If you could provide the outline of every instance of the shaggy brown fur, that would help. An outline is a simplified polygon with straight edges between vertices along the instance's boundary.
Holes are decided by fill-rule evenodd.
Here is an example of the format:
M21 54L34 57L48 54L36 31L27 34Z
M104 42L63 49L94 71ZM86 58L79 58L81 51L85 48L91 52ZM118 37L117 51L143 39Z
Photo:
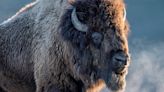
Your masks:
M99 92L106 87L105 82L103 80L99 80L94 84L89 86L91 87L87 89L86 92Z
M127 36L128 34L128 25L126 21L123 21L124 10L125 6L122 0L76 0L72 3L71 1L72 7L67 8L64 12L62 9L66 3L66 0L41 0L37 3L33 3L27 10L25 9L10 20L0 25L0 85L5 91L12 92L54 92L77 92L94 91L95 88L100 89L106 84L109 89L115 92L123 91L126 83L125 78L128 70L129 62L129 56ZM71 14L74 8L76 8L76 12L79 20L83 23L89 27L88 32L82 32L76 29L73 24L71 20ZM61 5L59 8L58 4ZM98 80L102 79L102 81Z
M113 40L119 40L117 41L111 41L115 43L118 42L122 41L124 42L121 47L115 47L116 49L120 48L128 53L128 47L127 42L125 42L127 38L129 30L129 27L127 22L123 21L123 14L124 14L123 10L125 7L123 0L77 0L76 2L72 3L73 6L77 8L77 14L80 21L88 25L90 29L89 29L90 31L88 32L97 32L101 31L105 33L109 34L109 36L116 36L116 39L113 39L113 37L109 37ZM69 21L71 10L69 10L65 13L64 17L69 18L67 19L63 19L63 21L61 24L64 22L66 22L61 26L71 25L70 20ZM113 31L108 31L110 30L115 30L116 35L111 35L114 34ZM68 27L71 28L73 27ZM72 29L67 29L70 30ZM69 24L66 24L67 23Z
M111 58L113 54L117 52L122 51L128 55L129 55L127 38L129 29L127 21L123 21L123 10L125 6L122 0L79 0L73 3L72 1L71 3L77 10L77 15L80 21L83 23L87 24L89 27L89 32L85 33L82 33L73 28L73 26L70 19L71 15L72 9L68 10L67 11L63 16L63 18L60 26L62 31L61 32L66 41L70 41L70 43L75 47L73 48L78 48L80 51L74 53L70 53L70 55L72 55L77 58L69 60L75 62L77 62L76 63L88 61L88 65L84 66L82 71L86 71L85 72L94 70L92 68L93 68L91 64L93 63L95 67L101 67L103 71L103 67L109 67L104 65L105 64L110 66L112 64L106 64L107 62L102 63L102 61L106 61L106 58ZM107 79L108 84L111 89L116 91L125 89L125 76L127 73L127 69L125 69L125 71L120 74L116 75L112 73L114 72L109 72L112 79ZM92 39L91 35L95 32L98 32L102 34L103 34L104 40L102 43L101 51L96 51L92 43ZM86 56L84 60L80 61L75 59L78 58L83 58L78 56L77 57L76 53L79 53L83 55L82 53L86 54L87 56L90 55L91 54L94 59L93 61L88 60ZM84 76L84 72L80 75L81 79L81 80L85 81ZM87 51L92 51L89 55ZM88 67L92 67L90 68L88 69L84 69L84 68ZM74 70L78 69L71 69L76 72L80 72ZM72 51L65 51L68 52L73 52L74 50ZM74 63L69 64L74 66ZM111 67L107 69L110 69L107 71L110 71ZM97 59L98 61L99 62L95 63ZM116 80L120 80L117 83ZM86 84L87 86L87 82L83 82ZM128 63L127 67L129 65L129 61ZM84 64L82 63L82 65L86 65ZM108 56L108 57L105 56L109 55ZM71 57L73 56L68 56Z

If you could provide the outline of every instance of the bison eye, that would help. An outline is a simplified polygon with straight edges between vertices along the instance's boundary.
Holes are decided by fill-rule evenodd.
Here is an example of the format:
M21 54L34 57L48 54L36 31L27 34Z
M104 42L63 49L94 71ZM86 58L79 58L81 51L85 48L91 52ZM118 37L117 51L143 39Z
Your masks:
M94 45L99 48L101 44L103 37L101 33L95 32L92 34L92 40Z

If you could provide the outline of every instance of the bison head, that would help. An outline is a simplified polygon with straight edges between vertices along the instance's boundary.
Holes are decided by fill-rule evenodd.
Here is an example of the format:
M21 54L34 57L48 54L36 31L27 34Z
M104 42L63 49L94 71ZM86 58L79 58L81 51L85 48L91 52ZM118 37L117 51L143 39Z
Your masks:
M129 59L129 55L127 38L128 32L128 24L126 20L126 12L123 0L78 0L71 3L73 7L73 8L66 10L66 12L63 16L62 21L60 26L61 28L61 34L65 41L67 46L65 46L66 48L66 57L74 77L82 81L86 88L93 84L100 79L103 79L106 83L109 88L116 91L124 89L125 85L125 78L129 64L130 60Z

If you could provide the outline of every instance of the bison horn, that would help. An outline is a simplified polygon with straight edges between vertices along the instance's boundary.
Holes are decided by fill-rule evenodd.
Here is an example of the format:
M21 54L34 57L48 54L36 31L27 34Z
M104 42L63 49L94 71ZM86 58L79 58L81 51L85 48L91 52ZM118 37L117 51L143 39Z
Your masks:
M124 14L123 21L127 20L126 19L126 9L124 7Z
M82 23L78 20L76 12L76 8L74 8L71 15L71 20L74 27L78 30L82 32L87 32L88 30L88 26L87 25Z

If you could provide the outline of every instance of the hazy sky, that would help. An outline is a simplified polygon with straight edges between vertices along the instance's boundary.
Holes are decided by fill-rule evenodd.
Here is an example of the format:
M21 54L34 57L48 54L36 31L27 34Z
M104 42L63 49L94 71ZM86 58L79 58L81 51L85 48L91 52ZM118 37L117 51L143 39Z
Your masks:
M133 38L142 38L153 41L164 41L164 11L163 13L164 5L164 0L126 0L127 11L128 15L128 19L130 23L131 27L132 33L130 37Z
M127 18L129 21L131 27L131 31L129 39L129 44L130 50L132 57L132 61L127 78L127 88L126 92L164 92L164 66L164 15L164 0L126 0L127 14ZM24 5L33 0L0 0L0 22L1 22L14 14Z

